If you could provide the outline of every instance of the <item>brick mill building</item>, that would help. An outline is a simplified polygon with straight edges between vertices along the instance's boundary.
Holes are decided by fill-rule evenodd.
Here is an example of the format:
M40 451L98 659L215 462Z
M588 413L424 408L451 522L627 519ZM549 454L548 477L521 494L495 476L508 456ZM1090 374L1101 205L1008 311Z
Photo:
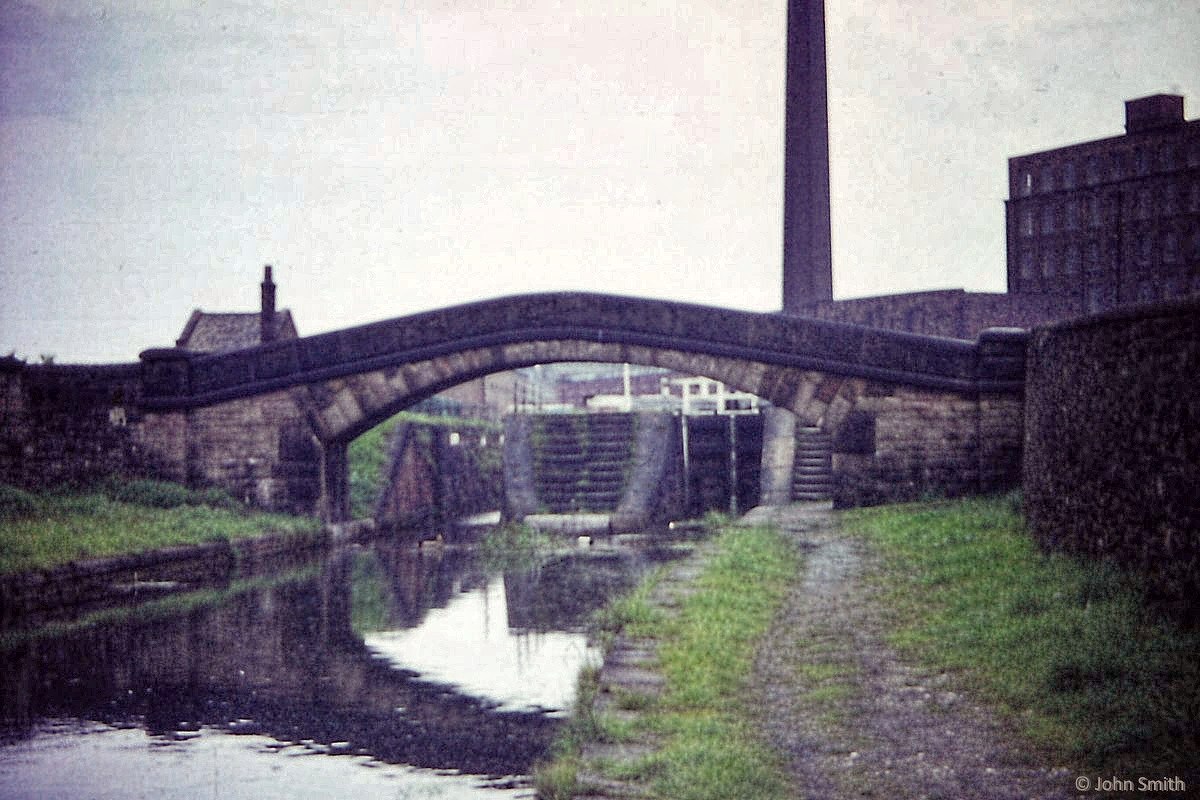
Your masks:
M1030 327L1133 304L1200 295L1200 120L1185 121L1181 95L1155 95L1126 102L1126 134L1009 159L1009 198L1007 202L1007 293L979 293L953 289L836 300L822 299L792 300L787 313L916 333L972 339L985 327ZM824 271L825 263L796 261L785 264L785 270ZM825 278L791 277L791 286L821 283Z
M1064 310L1083 315L1134 303L1178 298L1200 293L1200 119L1185 121L1182 96L1160 94L1126 102L1126 134L1009 159L1009 199L1007 203L1007 274L1009 294L1025 296L1053 295L1062 298Z

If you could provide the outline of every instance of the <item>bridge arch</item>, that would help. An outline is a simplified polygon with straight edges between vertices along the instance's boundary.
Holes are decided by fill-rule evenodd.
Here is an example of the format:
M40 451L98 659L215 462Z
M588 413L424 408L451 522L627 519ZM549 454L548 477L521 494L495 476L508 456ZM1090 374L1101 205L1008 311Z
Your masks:
M142 403L149 411L205 411L202 417L250 398L288 397L302 412L322 453L321 477L324 515L335 519L344 514L345 451L348 441L400 410L452 386L488 374L544 363L589 361L659 366L718 379L732 387L758 395L835 435L855 410L883 420L889 436L905 435L916 445L873 453L860 442L842 459L844 472L879 473L870 480L928 484L930 468L948 474L962 468L963 451L978 459L985 427L1020 427L1009 420L991 424L982 418L998 398L1019 398L1024 378L1024 334L1011 331L987 331L975 342L915 335L773 313L758 313L658 300L589 293L554 293L516 296L458 306L224 354L196 355L177 350L150 350L142 354ZM919 461L925 476L912 474ZM947 446L946 438L966 444ZM921 431L937 429L932 439ZM1012 417L1011 402L1002 414Z

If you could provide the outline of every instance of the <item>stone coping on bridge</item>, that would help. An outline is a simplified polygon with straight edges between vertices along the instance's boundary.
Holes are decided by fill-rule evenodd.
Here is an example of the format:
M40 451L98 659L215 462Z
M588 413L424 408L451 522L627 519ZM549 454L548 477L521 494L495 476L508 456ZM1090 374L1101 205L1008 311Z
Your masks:
M276 390L465 353L492 353L492 357L454 369L438 390L487 373L539 364L536 354L515 358L502 351L507 345L562 341L587 342L618 347L605 352L628 355L624 348L665 349L907 385L927 389L968 393L1018 393L1023 389L1027 332L1019 329L986 329L975 342L899 332L783 314L744 311L677 302L592 293L550 293L507 297L450 307L222 354L200 354L172 348L153 349L142 352L142 404L159 409L199 407Z

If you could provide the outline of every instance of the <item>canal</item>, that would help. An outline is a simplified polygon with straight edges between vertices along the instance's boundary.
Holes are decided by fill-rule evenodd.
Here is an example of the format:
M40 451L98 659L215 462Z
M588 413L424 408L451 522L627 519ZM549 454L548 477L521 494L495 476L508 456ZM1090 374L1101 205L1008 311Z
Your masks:
M572 705L578 672L600 658L583 631L590 613L676 550L633 536L634 544L580 548L508 572L487 566L472 551L416 549L382 542L337 548L318 559L238 576L225 586L159 597L24 631L0 631L0 796L8 798L325 798L329 797L464 798L533 797L529 771L544 754Z

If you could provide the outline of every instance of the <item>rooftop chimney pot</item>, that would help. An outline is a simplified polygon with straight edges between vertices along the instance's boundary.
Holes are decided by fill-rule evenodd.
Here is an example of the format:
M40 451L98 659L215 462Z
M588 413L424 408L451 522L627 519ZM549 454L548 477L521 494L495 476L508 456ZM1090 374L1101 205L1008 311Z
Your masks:
M276 300L275 293L276 287L272 279L272 265L266 265L264 271L264 279L261 285L260 339L261 343L267 343L275 340L276 329L275 318L275 310Z

